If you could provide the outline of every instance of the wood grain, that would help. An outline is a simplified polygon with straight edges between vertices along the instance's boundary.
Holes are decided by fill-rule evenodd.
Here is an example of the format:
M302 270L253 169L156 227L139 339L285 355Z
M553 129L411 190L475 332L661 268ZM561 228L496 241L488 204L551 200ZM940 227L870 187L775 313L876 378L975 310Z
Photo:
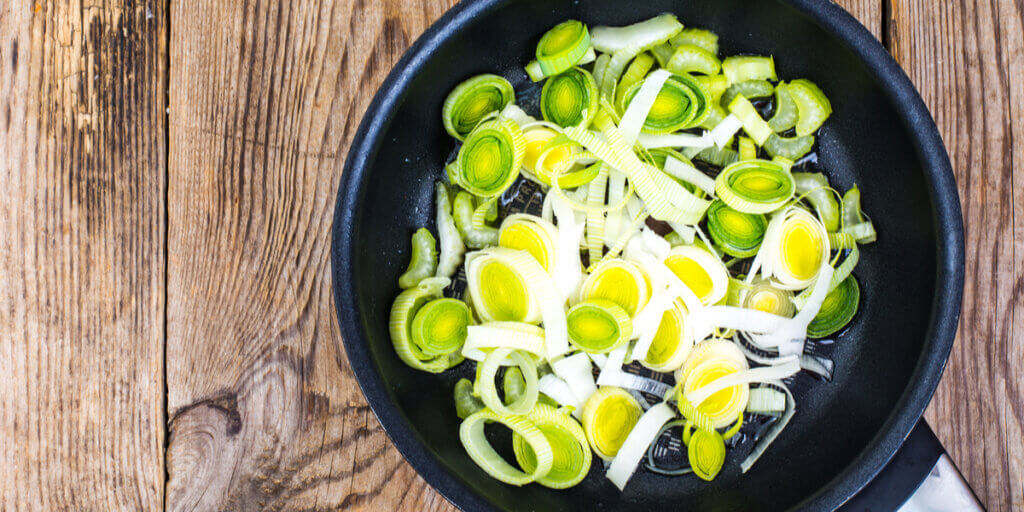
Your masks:
M364 401L343 354L331 293L329 250L334 199L347 146L373 93L408 44L454 1L376 2L365 1L177 0L170 5L173 27L199 27L173 31L170 46L170 113L168 310L167 369L169 428L167 510L221 510L450 509L396 453Z
M0 2L0 233L0 511L35 510L127 511L160 509L163 502L163 452L164 208L166 49L165 3L155 0L145 5L116 0L101 2L65 0L55 2Z
M951 156L959 185L966 230L966 283L959 333L942 382L925 416L984 503L992 512L1024 509L1024 381L1021 364L1024 358L1024 225L1016 210L1024 206L1024 115L1024 36L1024 4L1010 0L934 2L929 0L901 0L892 2L889 20L893 54L912 78L933 113Z

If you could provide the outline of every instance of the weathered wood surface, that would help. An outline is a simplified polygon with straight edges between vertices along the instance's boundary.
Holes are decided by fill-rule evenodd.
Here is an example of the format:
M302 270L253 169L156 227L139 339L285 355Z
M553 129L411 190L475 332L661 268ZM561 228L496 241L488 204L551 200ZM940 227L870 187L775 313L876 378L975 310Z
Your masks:
M329 275L329 230L336 188L349 142L374 91L409 44L456 0L298 0L155 0L151 2L66 0L54 2L0 4L0 179L6 193L0 202L0 375L0 415L0 509L168 510L452 510L451 506L418 477L391 446L355 384L337 331ZM991 511L1024 508L1024 426L1020 297L1021 264L1017 251L1024 237L1014 214L1024 195L1012 186L1024 158L1021 136L1024 110L1022 8L1012 1L842 0L842 4L890 47L929 103L954 160L967 224L967 283L961 331L942 384L927 417Z
M935 118L951 156L960 192L966 231L966 283L959 334L943 378L926 417L983 502L993 511L1024 510L1024 308L1024 226L1018 208L1024 208L1024 80L1024 2L1010 0L937 2L930 0L895 0L889 13L888 28L891 50L916 85Z
M63 0L43 2L0 2L0 330L0 510L158 510L163 504L164 478L163 350L165 265L165 175L166 5L159 0L144 5L118 0L100 2Z

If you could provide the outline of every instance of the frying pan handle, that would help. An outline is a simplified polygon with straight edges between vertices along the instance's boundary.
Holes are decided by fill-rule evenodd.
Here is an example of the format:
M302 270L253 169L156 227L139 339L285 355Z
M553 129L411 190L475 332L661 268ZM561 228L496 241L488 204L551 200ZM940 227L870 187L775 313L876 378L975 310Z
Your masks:
M887 465L865 488L840 508L842 512L891 510L901 512L972 512L985 510L928 425L921 419Z

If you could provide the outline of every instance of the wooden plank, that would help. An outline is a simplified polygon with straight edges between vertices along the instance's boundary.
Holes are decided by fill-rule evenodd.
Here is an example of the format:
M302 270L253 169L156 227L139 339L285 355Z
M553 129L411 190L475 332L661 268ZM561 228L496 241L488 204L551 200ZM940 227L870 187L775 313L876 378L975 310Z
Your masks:
M935 2L928 0L893 1L889 29L893 54L912 78L935 117L951 156L960 191L966 230L966 268L965 293L958 337L942 381L926 417L984 503L992 512L1024 508L1024 342L1021 277L1024 264L1024 226L1015 210L1024 206L1024 193L1019 189L1024 171L1024 86L1019 78L1024 75L1023 4L1011 0Z
M452 510L410 468L390 444L357 387L342 348L333 305L329 252L334 199L347 148L368 102L390 68L417 35L455 0L384 1L338 0L280 2L268 0L174 0L171 6L172 26L192 28L173 31L170 47L170 112L168 321L167 368L169 429L167 509L172 510L334 510L347 507L372 510Z
M882 5L883 0L838 0L835 2L848 11L856 18L873 34L880 40L882 39L883 16Z
M0 510L159 510L163 503L164 467L163 349L165 249L164 243L166 36L165 3L157 0L141 5L124 1L63 0L44 2L4 2L0 10L0 246L0 432Z

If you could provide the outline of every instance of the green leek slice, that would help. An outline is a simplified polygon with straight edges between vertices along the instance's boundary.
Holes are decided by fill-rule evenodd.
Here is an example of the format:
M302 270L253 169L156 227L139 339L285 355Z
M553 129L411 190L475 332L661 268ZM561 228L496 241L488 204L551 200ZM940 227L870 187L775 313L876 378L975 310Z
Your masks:
M733 209L744 213L757 214L768 213L778 209L788 202L795 192L795 184L789 171L777 163L763 160L744 160L729 165L716 177L716 192L719 198Z
M671 307L665 310L646 355L640 362L643 366L659 372L670 372L680 367L685 361L693 345L693 339L686 331L684 307L677 302Z
M687 449L688 458L694 474L706 481L711 481L716 477L724 465L726 452L723 436L716 431L699 429L690 437Z
M567 413L565 409L558 409L549 405L539 403L526 417L545 435L553 451L553 462L550 470L545 476L535 479L538 484L554 489L564 489L575 486L585 478L592 464L592 454L584 431L580 424ZM528 441L521 436L513 434L513 448L517 462L526 471L533 471L537 466L537 457Z
M471 321L471 314L467 305L460 300L449 298L439 298L431 301L422 306L414 315L411 330L412 340L423 353L430 356L437 356L446 355L460 350L467 337L467 328Z
M718 74L721 68L721 64L718 58L714 54L699 46L686 44L686 45L677 46L672 56L664 67L675 74L680 74L696 72L706 75L714 75Z
M774 216L765 235L764 245L767 249L762 266L762 272L773 277L781 287L791 289L802 289L812 285L824 263L827 263L831 248L827 232L818 218L803 208L793 207Z
M699 125L708 114L708 102L706 93L697 81L686 75L675 75L666 81L660 90L647 116L643 126L646 133L661 134L670 133ZM642 82L634 85L624 94L624 103L627 107L639 91Z
M577 67L573 67L548 79L542 89L540 107L543 118L548 121L564 127L583 123L587 126L597 112L598 104L598 92L597 85L592 75L587 71Z
M720 99L720 104L727 108L736 96L741 95L749 99L764 98L771 96L773 92L774 88L771 83L766 80L749 80L741 82L734 83L725 90Z
M502 380L503 384L504 398L506 402L513 403L521 399L527 392L527 383L524 375L518 366L510 366L505 369Z
M491 74L483 74L471 78L461 83L453 89L444 102L442 113L443 124L447 132L456 139L463 140L473 131L482 120L494 113L500 111L514 101L514 91L510 83L502 77Z
M771 282L766 280L760 280L752 283L751 288L745 293L743 301L743 307L785 317L791 317L795 312L795 306L793 302L793 293L788 290L783 290L772 286Z
M540 312L536 303L529 295L526 279L518 269L499 258L477 252L472 259L468 259L466 266L468 287L475 311L484 322L516 322L537 323L541 321Z
M610 301L620 306L632 319L640 309L647 304L651 293L649 280L642 270L634 263L626 260L616 259L605 259L587 277L581 286L580 295L583 300L602 299Z
M855 184L843 197L843 226L842 231L851 235L855 238L858 243L864 244L874 242L877 237L873 224L866 217L861 211L860 198L860 190Z
M759 145L763 145L773 132L767 122L763 120L758 112L750 101L745 97L741 95L736 95L728 105L727 109L741 121L744 131Z
M851 275L842 281L839 286L828 293L818 313L808 326L807 333L810 338L821 338L833 335L849 324L858 310L860 298L860 290L857 280Z
M491 410L500 415L522 415L528 413L536 404L538 396L538 380L536 364L533 360L520 352L509 348L496 348L490 352L479 366L476 380L474 384L474 394L480 397L485 405ZM525 383L525 391L507 404L499 397L495 382L497 372L502 366L506 358L510 358L514 365L520 369Z
M788 83L781 82L775 86L775 99L774 112L772 116L768 121L769 125L777 134L792 128L796 125L798 118L798 114L797 107L790 94L788 88Z
M760 246L767 228L768 222L764 215L743 213L733 209L720 200L716 200L707 211L707 225L709 234L716 245L722 249L725 253L738 258L745 258L754 256Z
M798 136L812 135L832 113L831 103L819 87L811 81L804 79L797 79L789 83L788 91L797 108L798 118L795 128Z
M498 196L508 188L517 179L524 159L525 141L518 125L512 121L501 117L481 124L468 135L458 154L458 185L477 196L488 198Z
M698 76L694 77L704 88L708 95L709 102L716 105L721 105L721 99L730 86L727 78L723 75L715 75L711 76Z
M650 19L627 26L617 27L598 26L591 31L591 42L595 50L606 53L613 53L634 47L647 48L666 42L682 30L683 26L675 15L666 13Z
M813 148L816 138L812 135L792 137L783 137L776 134L769 135L764 144L764 148L767 153L773 157L782 157L792 161L798 160L810 152Z
M541 71L547 76L556 75L576 65L583 59L590 47L590 35L586 25L576 20L568 20L557 25L545 33L538 43L536 50L536 59Z
M434 275L436 271L438 254L435 247L436 241L430 231L425 228L420 228L412 235L412 254L408 268L399 278L399 286L404 289L408 289L414 287L424 279Z
M607 386L603 386L591 395L584 406L582 418L583 428L590 446L597 455L604 460L612 460L616 455L629 434L639 420L643 412L639 404L633 396L621 388Z
M738 140L738 146L739 160L757 160L757 147L752 140L747 137L740 136Z
M738 161L738 154L735 150L728 148L718 148L713 146L704 149L697 154L694 158L719 167L726 167Z
M670 42L674 46L692 45L697 46L714 55L718 55L718 36L713 32L704 29L692 28L688 28L683 30L671 38Z
M556 251L555 241L558 234L557 227L542 218L524 214L513 214L506 217L501 225L498 238L498 246L525 251L531 254L546 271L553 272L555 267Z
M470 248L477 249L498 245L498 229L488 226L476 226L473 221L475 209L473 196L469 192L461 191L456 194L453 204L453 214L456 226L466 246Z
M471 415L463 421L460 427L460 440L473 461L492 477L507 484L521 486L535 481L547 475L553 466L554 456L552 447L545 434L532 422L523 416L501 415L485 408ZM504 460L491 445L487 439L484 428L486 423L502 423L524 440L530 447L534 455L535 466L529 474L516 468Z
M831 188L827 179L824 175L819 173L798 172L792 174L796 189L796 194L803 196L810 202L830 234L839 230L840 224L840 210L835 191Z
M446 278L428 278L423 280L415 287L407 289L397 296L391 310L389 320L389 331L393 346L400 359L409 366L415 369L435 373L440 373L462 362L463 358L458 352L437 356L432 356L424 353L413 341L412 328L416 314L425 304L441 296L442 290L451 282Z
M461 378L456 384L454 388L454 399L457 417L464 419L476 412L484 408L484 404L480 399L473 395L473 383L465 378Z
M773 57L755 56L731 56L723 60L722 65L722 72L729 80L731 84L752 80L771 80L776 82L777 78Z
M439 180L435 185L436 220L440 249L440 254L435 276L451 278L462 263L466 249L460 233L455 223L452 213L452 207L447 186Z
M630 338L632 334L632 323L630 317L622 307L615 303L607 300L596 299L579 302L569 310L566 318L570 343L587 353L606 353L625 344Z
M702 247L694 246L680 246L672 248L664 263L700 301L704 305L716 304L727 294L729 278L727 269L718 257Z
M558 176L558 184L560 188L575 188L588 183L596 177L600 169L599 165L580 166L579 161L588 160L593 157L574 141L560 134L547 142L537 160L534 172L538 181L547 186L551 186L553 176Z

